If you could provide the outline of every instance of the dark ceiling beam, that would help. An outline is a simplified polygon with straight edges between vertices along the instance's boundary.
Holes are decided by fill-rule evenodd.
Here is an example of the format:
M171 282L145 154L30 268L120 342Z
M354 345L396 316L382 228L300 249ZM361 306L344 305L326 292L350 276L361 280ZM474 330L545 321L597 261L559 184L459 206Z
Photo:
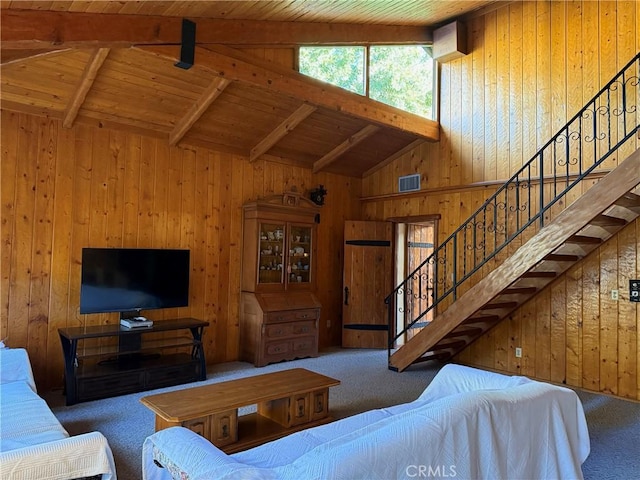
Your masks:
M181 44L182 18L174 17L115 14L103 14L5 9L1 17L0 39L3 48L18 49L35 49L50 46L84 48L108 47L113 48L140 45ZM406 44L423 45L432 43L432 30L422 26L402 26L290 22L212 19L190 19L197 24L196 44L222 44L240 46L259 45L282 46L324 44Z

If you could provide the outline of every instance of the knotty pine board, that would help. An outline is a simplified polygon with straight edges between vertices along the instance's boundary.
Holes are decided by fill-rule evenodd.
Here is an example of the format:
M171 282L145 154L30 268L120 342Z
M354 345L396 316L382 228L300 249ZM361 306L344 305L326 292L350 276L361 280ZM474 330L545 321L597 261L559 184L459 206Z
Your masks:
M60 120L2 111L2 216L0 337L10 346L27 348L33 363L37 382L42 388L61 387L63 363L57 328L118 322L117 314L79 315L81 251L83 247L127 247L190 248L192 264L189 307L145 312L154 320L183 316L193 316L211 322L203 337L208 364L237 360L241 254L242 204L263 196L296 188L303 193L323 183L328 192L318 228L318 297L323 305L320 327L320 348L340 344L342 291L342 235L344 220L360 217L360 180L324 173L312 176L310 169L259 160L251 164L243 157L198 148L186 149L172 147L163 139L79 124L70 129L63 128ZM108 347L109 341L99 339L89 347Z
M441 65L441 143L422 145L362 180L364 219L379 220L393 216L441 214L437 238L442 241L466 218L461 211L475 210L496 188L463 188L470 183L505 179L522 165L618 71L640 50L640 3L630 1L603 2L514 2L469 21L467 25L471 54ZM544 301L529 302L511 315L508 334L498 329L457 356L464 363L528 375L574 386L640 400L640 344L637 333L640 319L637 305L624 300L629 278L640 278L638 220L618 233L616 252L609 244L605 265L600 264L600 248L587 260L573 267L550 286ZM418 198L417 202L386 196L397 191L397 176L420 172L423 190L447 187L460 193L460 205L456 205L450 193L436 191ZM603 169L612 169L640 146L640 137L635 137L605 162ZM587 191L598 179L589 179L567 195L562 205L552 209L552 215ZM619 286L622 300L611 306L609 293L598 286L602 280ZM536 337L538 313L543 320L543 338ZM607 265L614 256L617 260L617 275ZM523 358L514 358L515 346L523 347ZM506 369L502 368L504 350L509 352ZM524 234L523 242L535 232L535 228ZM593 152L586 152L585 160L593 160ZM531 192L534 199L539 187L535 184ZM576 173L575 167L570 164L569 173ZM505 111L510 120L504 124ZM551 193L547 184L544 195Z

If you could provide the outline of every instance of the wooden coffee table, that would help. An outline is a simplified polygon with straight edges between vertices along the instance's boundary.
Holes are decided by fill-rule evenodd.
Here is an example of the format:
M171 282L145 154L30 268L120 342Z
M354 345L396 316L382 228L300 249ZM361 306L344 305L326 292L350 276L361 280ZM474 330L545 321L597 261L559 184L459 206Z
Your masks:
M304 369L297 368L171 392L143 397L139 401L155 413L155 431L174 426L184 426L203 436L226 453L232 453L250 448L300 430L329 422L328 395L329 387L339 385L339 380ZM257 404L257 413L238 416L238 408Z

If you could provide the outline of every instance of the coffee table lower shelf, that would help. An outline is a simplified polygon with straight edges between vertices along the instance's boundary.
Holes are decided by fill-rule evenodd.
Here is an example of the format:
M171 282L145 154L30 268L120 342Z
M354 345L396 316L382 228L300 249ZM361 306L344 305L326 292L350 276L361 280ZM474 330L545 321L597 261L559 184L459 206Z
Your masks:
M334 420L329 416L318 420L291 427L284 427L276 422L257 413L253 413L238 417L238 441L234 443L219 447L223 451L228 454L234 453L255 447L298 431L328 423Z

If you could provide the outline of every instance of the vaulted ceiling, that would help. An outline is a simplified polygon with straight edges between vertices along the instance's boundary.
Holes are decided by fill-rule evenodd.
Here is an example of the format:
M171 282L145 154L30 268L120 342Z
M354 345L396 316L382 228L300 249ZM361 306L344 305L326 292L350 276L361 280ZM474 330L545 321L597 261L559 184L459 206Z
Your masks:
M290 162L317 170L359 177L367 175L422 142L439 140L439 124L317 81L242 51L239 47L267 47L320 43L430 44L432 27L495 1L330 1L288 0L275 2L255 1L132 1L2 2L0 11L2 64L0 94L2 109L58 118L69 128L78 122L137 132L166 139L172 145L192 145L247 156L252 162L259 158ZM194 65L187 69L175 67L180 54L182 18L193 20L197 28Z

